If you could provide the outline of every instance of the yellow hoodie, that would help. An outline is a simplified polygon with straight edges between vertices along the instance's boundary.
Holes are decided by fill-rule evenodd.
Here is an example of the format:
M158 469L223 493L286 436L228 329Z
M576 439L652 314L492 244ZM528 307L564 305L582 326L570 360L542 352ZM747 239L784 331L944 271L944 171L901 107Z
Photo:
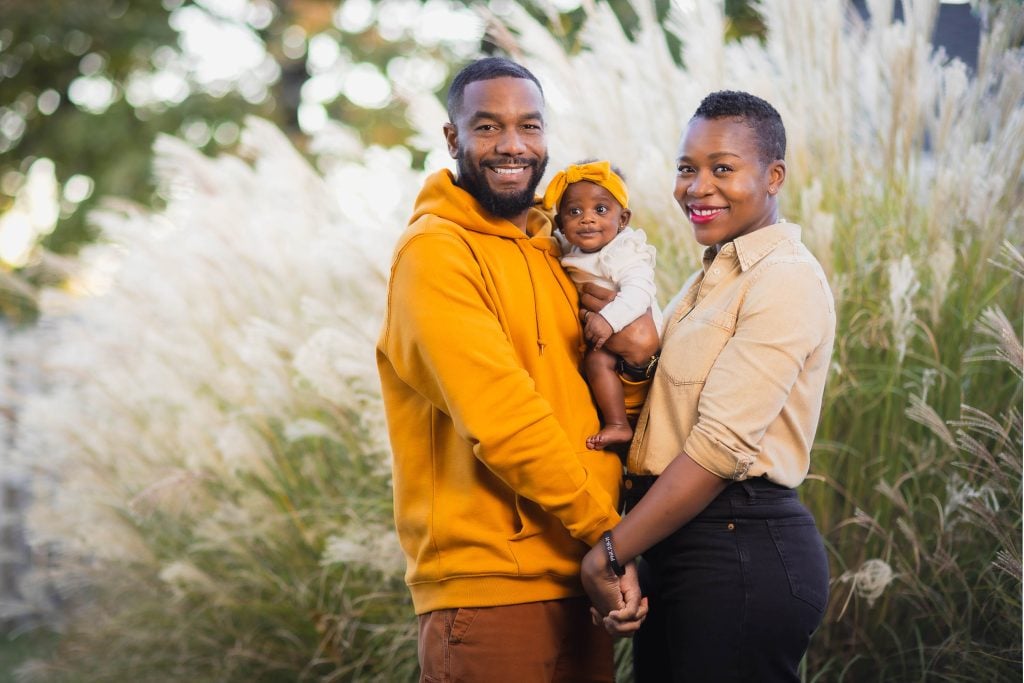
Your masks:
M509 221L491 216L467 193L455 185L450 171L430 175L417 200L411 222L395 249L389 285L386 315L376 354L394 459L395 524L408 562L406 577L418 615L442 608L504 605L581 595L578 564L585 551L619 520L616 507L622 465L614 454L586 449L585 439L600 427L587 385L578 370L583 351L576 289L560 266L548 216L531 208L527 235Z

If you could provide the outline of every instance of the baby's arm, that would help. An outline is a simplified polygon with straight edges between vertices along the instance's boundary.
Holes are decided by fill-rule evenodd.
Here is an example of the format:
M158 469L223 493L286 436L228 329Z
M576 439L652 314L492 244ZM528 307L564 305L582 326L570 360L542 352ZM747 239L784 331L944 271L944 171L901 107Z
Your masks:
M650 308L656 307L656 288L654 280L654 248L644 244L642 248L628 254L625 262L616 269L613 279L619 289L615 298L600 312L615 333L642 315Z

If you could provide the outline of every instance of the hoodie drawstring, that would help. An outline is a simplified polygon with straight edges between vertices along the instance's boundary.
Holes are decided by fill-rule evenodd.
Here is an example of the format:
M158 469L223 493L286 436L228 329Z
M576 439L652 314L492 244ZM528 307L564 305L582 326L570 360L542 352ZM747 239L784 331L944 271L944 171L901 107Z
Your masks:
M539 305L533 271L530 265L529 258L525 250L529 241L520 239L516 241L524 261L529 277L535 317L535 325L538 349L539 355L543 355L546 344L542 337L540 320Z
M579 341L578 349L581 354L585 352L588 348L585 338L585 333L583 324L580 318L579 302L571 296L570 292L575 292L575 285L572 285L570 290L566 290L564 286L562 288L566 303L572 314L576 322L579 335ZM548 252L546 255L545 261L557 282L560 276L564 274L559 260Z

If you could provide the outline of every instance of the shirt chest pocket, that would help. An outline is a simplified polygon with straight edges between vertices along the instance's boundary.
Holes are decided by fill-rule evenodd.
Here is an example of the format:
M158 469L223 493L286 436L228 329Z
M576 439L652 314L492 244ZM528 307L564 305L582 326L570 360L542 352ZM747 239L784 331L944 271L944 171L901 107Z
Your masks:
M727 311L715 309L698 309L691 312L680 321L672 325L665 338L658 369L659 374L663 372L674 385L703 384L722 351L735 332L736 315Z

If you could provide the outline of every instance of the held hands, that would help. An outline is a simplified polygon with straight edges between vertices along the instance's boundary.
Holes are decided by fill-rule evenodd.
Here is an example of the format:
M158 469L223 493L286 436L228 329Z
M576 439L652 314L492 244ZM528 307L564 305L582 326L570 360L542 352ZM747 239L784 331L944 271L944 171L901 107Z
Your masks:
M637 631L646 617L648 609L647 599L642 597L635 561L625 565L625 574L621 577L616 576L608 564L603 548L598 544L590 550L583 560L581 570L581 576L584 587L593 604L591 612L595 624L603 624L608 633L616 637L630 637Z

